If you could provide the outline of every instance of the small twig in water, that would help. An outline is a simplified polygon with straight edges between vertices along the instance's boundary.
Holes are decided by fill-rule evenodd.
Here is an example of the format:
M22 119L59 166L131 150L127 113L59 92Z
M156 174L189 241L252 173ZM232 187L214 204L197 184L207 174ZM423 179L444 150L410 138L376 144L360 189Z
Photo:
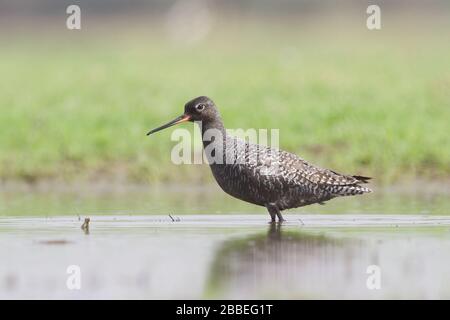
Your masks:
M81 227L81 229L86 233L84 234L89 234L89 228L90 218L85 218L84 222Z
M170 219L171 217L172 222L179 222L180 220L180 218L178 217L174 218L169 214Z

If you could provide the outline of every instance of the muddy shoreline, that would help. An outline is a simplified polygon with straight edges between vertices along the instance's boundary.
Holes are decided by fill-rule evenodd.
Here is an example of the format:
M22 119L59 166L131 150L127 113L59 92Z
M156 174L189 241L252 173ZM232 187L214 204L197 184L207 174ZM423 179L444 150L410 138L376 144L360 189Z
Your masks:
M212 193L217 191L217 185L211 178L204 182L194 181L192 184L187 181L178 182L148 183L134 183L129 181L123 180L100 179L91 181L65 181L61 179L44 179L34 182L28 182L20 180L8 180L0 181L0 192L13 193L17 192L56 193L93 193L97 194L110 193L147 192L154 190L164 190L167 192L194 191ZM418 194L446 194L450 195L450 178L433 180L416 178L414 179L407 179L390 184L380 184L375 181L370 183L371 188L377 193Z

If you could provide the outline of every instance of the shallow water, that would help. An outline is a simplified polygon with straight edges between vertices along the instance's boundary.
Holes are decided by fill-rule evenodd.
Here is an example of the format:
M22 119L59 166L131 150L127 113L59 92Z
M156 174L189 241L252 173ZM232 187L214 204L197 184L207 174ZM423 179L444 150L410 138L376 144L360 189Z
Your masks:
M91 190L62 188L56 192L52 189L4 189L0 196L0 299L60 298L65 299L113 298L136 299L219 298L248 299L271 298L371 298L450 298L450 204L447 189L438 187L438 192L408 191L383 189L367 196L337 199L324 206L315 205L286 212L285 217L288 221L281 226L268 224L268 215L263 208L252 206L228 197L212 186L193 188L178 187L152 188L135 187L112 191L108 186ZM67 285L69 265L80 267L81 290L70 290ZM91 219L88 234L80 229L84 216ZM379 290L372 287L379 283Z
M442 216L370 215L290 215L288 222L282 225L269 225L266 218L258 215L191 215L187 216L92 216L88 235L80 229L81 221L72 217L31 218L16 217L0 219L0 298L64 298L126 298L249 298L450 298L450 217ZM81 290L69 290L66 284L69 275L66 271L70 265L80 266L81 275ZM366 284L369 275L366 270L371 264L380 267L380 289L369 290Z

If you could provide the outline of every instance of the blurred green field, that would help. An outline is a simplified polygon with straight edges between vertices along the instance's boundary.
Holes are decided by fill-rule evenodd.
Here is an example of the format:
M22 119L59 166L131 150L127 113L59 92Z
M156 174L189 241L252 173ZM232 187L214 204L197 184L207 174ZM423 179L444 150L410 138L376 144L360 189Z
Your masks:
M180 114L186 101L198 95L208 95L218 104L227 128L280 128L281 147L298 154L318 165L332 168L338 171L373 176L381 183L412 177L447 179L450 175L450 140L449 135L450 103L450 47L449 32L400 35L364 31L359 34L350 34L340 31L318 31L269 28L263 33L258 32L257 26L251 25L239 29L215 31L204 41L192 46L176 45L160 34L136 31L103 37L86 36L82 33L55 34L50 36L18 37L12 42L3 41L0 56L0 179L34 181L41 179L87 180L94 179L122 179L135 182L188 181L211 179L209 171L204 168L194 169L190 166L176 166L170 162L170 151L175 142L170 141L171 130L151 137L144 136L148 130Z

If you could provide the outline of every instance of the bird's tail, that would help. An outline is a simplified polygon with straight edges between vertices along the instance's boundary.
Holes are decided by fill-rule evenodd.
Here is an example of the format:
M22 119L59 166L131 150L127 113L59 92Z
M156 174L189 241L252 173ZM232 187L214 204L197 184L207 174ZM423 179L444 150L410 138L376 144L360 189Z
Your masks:
M341 190L335 190L338 192L332 192L337 196L345 196L358 195L366 193L371 193L372 191L371 189L358 185L349 185L347 186L343 186L342 185Z
M369 183L369 180L373 179L370 177L355 175L351 177L355 178L360 183Z
M369 177L362 176L358 176L354 175L356 176L350 176L355 179L356 179L356 182L348 184L342 185L330 185L328 191L336 197L343 196L347 196L358 195L366 193L371 193L372 191L370 188L364 187L359 184L361 184L368 183L371 178Z

